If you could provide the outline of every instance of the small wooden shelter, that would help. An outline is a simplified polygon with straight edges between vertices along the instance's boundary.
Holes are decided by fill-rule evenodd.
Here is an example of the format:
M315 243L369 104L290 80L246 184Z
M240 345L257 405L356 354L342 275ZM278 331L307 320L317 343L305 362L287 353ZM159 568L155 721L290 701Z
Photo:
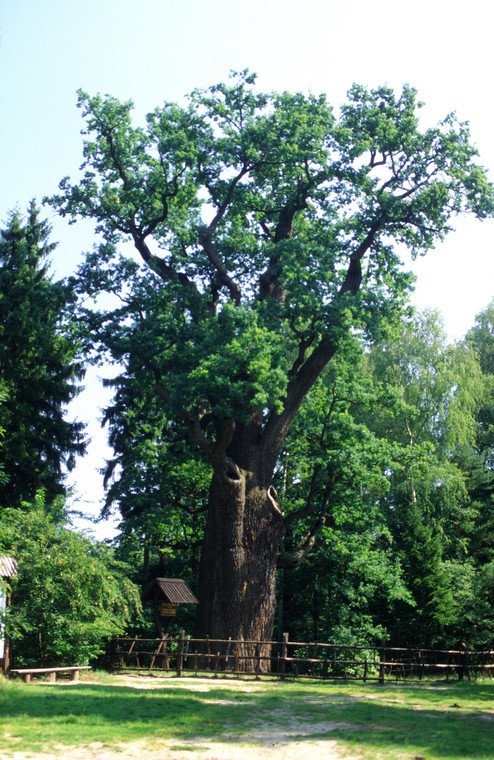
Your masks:
M4 619L6 610L10 605L10 591L8 585L8 580L17 574L18 567L16 561L11 557L0 554L0 669L3 673L7 672L9 665L9 658L10 652L9 639L5 629L5 624Z
M171 622L175 616L180 604L197 604L198 600L182 579L170 578L156 578L144 596L144 600L152 601L154 605L154 610L155 620L160 636L164 636L167 632ZM164 618L165 622L164 627L160 618Z

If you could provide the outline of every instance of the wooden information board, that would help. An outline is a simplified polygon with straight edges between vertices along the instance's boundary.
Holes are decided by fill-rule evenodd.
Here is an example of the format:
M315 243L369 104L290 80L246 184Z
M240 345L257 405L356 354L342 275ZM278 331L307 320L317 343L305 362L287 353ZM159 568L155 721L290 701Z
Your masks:
M176 616L177 609L179 604L174 604L162 602L160 604L160 615L166 617L172 617Z

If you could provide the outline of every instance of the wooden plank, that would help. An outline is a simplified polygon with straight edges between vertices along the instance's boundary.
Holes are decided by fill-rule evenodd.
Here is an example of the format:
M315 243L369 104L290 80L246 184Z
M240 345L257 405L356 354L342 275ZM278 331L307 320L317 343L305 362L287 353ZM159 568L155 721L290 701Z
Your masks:
M90 670L92 666L69 666L65 667L57 667L35 668L21 668L11 669L10 673L14 675L31 674L48 673L55 672L67 672L77 670Z
M55 683L57 678L57 673L69 673L71 682L78 682L80 670L90 670L92 666L70 666L66 667L40 668L30 668L14 669L9 672L13 675L20 675L25 683L31 683L31 675L49 674L51 683Z

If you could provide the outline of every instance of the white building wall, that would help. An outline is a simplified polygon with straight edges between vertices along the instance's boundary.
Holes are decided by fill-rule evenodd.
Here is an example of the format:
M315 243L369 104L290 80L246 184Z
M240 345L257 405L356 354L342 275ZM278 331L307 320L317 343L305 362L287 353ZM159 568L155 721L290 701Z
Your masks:
M0 659L4 658L4 648L5 644L4 639L4 617L6 606L6 592L4 588L2 588L2 580L0 577Z

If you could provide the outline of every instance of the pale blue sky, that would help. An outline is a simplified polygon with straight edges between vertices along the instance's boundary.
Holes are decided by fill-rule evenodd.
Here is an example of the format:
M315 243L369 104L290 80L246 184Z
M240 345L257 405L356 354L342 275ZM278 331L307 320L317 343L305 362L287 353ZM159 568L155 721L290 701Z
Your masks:
M412 4L393 0L325 0L250 0L244 3L220 0L19 0L0 0L0 221L15 207L25 208L30 199L54 193L63 175L76 175L81 159L82 121L75 105L79 86L93 94L98 92L134 100L138 120L165 100L180 100L188 91L224 80L231 68L257 71L259 88L326 92L334 106L340 105L353 81L372 86L385 83L399 89L405 81L416 87L425 103L424 118L432 124L454 109L461 119L468 120L484 166L490 167L494 179L493 103L493 12L486 0L416 0ZM440 308L451 336L459 339L472 324L475 316L494 297L494 222L461 221L448 240L415 266L418 277L416 303ZM89 225L69 226L46 208L54 229L53 238L61 243L52 260L59 274L73 272L82 251L92 246L92 232ZM96 483L99 477L94 472L104 450L95 426L93 455L80 470L79 481ZM78 414L95 418L100 400L93 385Z

